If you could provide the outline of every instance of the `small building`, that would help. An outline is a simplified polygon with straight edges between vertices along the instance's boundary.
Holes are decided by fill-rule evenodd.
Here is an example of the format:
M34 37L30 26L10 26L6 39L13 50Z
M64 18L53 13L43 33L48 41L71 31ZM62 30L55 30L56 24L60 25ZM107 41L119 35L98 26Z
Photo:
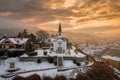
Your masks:
M0 44L1 48L6 49L10 49L14 48L14 49L18 48L21 49L25 49L27 43L29 39L27 38L4 38L0 40Z
M9 58L8 60L9 66L8 70L15 70L16 68L16 64L15 64L17 60L15 59L17 58Z

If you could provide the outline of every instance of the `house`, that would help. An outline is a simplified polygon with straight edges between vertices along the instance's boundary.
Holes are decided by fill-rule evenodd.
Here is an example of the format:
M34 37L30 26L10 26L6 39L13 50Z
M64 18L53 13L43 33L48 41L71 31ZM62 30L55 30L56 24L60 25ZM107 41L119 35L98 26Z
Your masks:
M40 48L40 44L37 42L31 42L32 47L34 50Z
M21 49L25 49L27 43L29 39L27 38L4 38L0 40L0 44L1 48L6 49L13 49L11 48L17 49L17 48Z

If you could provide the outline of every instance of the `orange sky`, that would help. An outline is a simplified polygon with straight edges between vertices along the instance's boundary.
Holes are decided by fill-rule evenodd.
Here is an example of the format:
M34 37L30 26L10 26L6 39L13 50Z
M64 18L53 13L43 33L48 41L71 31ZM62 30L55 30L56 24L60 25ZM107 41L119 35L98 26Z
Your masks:
M62 23L63 31L70 32L68 31L75 32L93 33L97 34L98 33L106 35L116 35L120 34L120 0L18 0L10 0L12 1L6 0L0 0L0 18L1 28L8 27L20 27L25 28L29 26L29 28L39 29L49 30L53 30L57 31L59 21L60 22Z

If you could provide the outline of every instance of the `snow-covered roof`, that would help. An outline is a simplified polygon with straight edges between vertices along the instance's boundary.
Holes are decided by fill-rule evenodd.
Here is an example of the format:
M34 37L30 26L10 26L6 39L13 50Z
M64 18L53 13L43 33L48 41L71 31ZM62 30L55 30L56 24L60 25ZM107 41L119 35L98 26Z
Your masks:
M51 41L52 42L56 39L54 38L49 38Z
M60 41L67 41L63 38L56 38L58 39L54 39L53 42Z
M27 40L28 42L28 38L8 38L9 40L15 44L22 44L26 43ZM6 39L2 39L1 41L0 39L0 43L1 43Z
M116 56L112 56L106 55L107 56L102 56L102 58L109 59L117 61L120 61L120 57Z
M6 39L1 39L0 41L0 45L4 40Z
M27 43L25 42L29 39L27 38L9 38L9 40L10 40L15 44L22 44Z
M24 53L24 54L19 57L28 57L28 55Z

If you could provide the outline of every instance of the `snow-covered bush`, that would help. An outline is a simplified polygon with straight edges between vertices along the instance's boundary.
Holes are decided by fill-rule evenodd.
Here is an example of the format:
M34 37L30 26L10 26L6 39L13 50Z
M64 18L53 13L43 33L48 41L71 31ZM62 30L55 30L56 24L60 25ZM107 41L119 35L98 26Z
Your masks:
M52 57L48 57L48 61L49 63L53 63L53 58Z

